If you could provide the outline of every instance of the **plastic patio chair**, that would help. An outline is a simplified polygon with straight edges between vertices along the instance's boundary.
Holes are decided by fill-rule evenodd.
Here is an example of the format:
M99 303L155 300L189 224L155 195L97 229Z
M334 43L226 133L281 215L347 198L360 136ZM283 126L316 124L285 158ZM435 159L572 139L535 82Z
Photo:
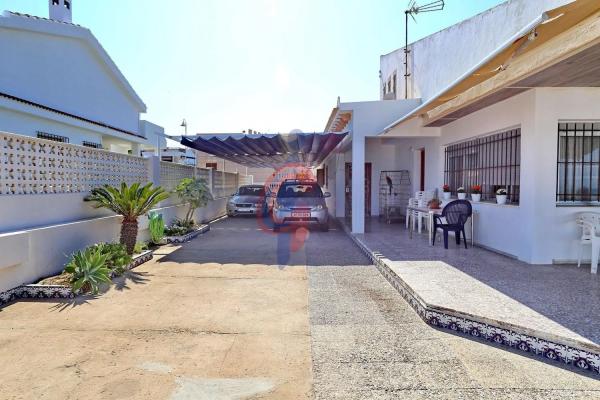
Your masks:
M442 229L444 237L444 245L445 249L448 249L448 233L451 231L455 233L456 243L460 246L460 236L462 232L465 248L467 248L467 242L464 225L472 214L472 207L469 201L465 200L454 200L446 205L443 209L441 215L434 215L434 222L433 243L435 246L435 240L438 229Z
M415 197L417 200L417 207L427 207L429 203L435 196L435 191L418 191L415 193ZM418 233L422 233L423 221L431 216L429 213L420 212L416 212L416 217L418 228ZM429 224L424 225L428 228Z
M582 258L583 246L586 245L591 244L592 249L591 262L591 273L596 274L598 267L598 261L600 250L600 214L596 213L581 213L577 219L577 224L582 227L582 235L580 239L580 242L578 258L578 267L580 267Z

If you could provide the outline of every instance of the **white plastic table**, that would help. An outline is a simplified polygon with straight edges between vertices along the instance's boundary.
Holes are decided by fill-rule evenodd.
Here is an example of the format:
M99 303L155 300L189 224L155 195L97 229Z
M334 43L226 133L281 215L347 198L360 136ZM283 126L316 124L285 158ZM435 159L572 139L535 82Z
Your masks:
M433 246L434 224L434 215L441 215L443 209L431 209L427 207L418 207L410 206L406 209L412 212L408 212L407 218L409 218L409 236L412 240L413 232L413 224L410 218L414 218L415 212L419 212L423 213L427 215L428 231L428 238L430 246ZM473 212L470 218L471 226L471 246L474 246L474 220L476 213L473 209Z

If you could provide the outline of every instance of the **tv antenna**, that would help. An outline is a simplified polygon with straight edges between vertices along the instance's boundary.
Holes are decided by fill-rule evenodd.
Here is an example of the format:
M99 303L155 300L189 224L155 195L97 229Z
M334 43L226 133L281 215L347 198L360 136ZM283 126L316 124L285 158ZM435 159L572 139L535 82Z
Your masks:
M404 50L405 54L405 75L405 99L409 98L408 97L408 79L410 75L408 68L408 55L410 51L408 48L408 19L409 15L417 23L415 16L420 13L439 11L443 10L445 5L444 0L437 0L421 6L416 5L416 0L411 0L408 5L408 7L405 11L405 46Z

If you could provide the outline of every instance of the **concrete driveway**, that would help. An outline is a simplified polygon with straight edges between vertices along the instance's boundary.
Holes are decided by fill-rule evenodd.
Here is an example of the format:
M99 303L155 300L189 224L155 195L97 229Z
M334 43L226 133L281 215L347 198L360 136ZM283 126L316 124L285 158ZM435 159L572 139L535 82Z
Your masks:
M186 245L162 248L154 260L138 268L100 297L67 302L45 301L22 301L0 309L0 398L7 399L318 399L497 399L600 398L600 384L596 378L433 329L425 324L372 266L340 229L326 233L301 230L276 235L255 218L235 218L213 224L211 231Z

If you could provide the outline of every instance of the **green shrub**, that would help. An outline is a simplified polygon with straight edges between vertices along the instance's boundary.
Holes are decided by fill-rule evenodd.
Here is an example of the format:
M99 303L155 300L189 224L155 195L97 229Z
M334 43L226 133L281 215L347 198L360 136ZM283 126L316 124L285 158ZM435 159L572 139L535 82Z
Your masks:
M151 212L149 215L149 225L150 237L151 243L156 244L160 244L165 234L165 227L162 215L157 213Z
M100 248L89 247L82 251L78 251L73 254L71 259L65 268L64 272L71 274L71 287L74 292L81 290L84 292L90 292L97 294L102 283L110 283L110 270L106 265L108 255L102 253Z
M183 219L175 218L170 226L165 229L165 234L168 236L181 236L187 234L195 229L195 225L193 221Z
M119 243L100 243L90 247L100 249L101 253L107 256L106 267L113 271L118 275L123 274L127 269L127 268L132 261L132 257L128 254L124 245Z
M184 221L193 223L193 215L196 209L207 205L209 201L213 199L210 189L204 179L194 178L185 178L180 181L175 190L176 193L183 202L188 204L188 209Z
M134 250L134 254L139 254L149 249L148 244L144 242L137 242L135 245Z

